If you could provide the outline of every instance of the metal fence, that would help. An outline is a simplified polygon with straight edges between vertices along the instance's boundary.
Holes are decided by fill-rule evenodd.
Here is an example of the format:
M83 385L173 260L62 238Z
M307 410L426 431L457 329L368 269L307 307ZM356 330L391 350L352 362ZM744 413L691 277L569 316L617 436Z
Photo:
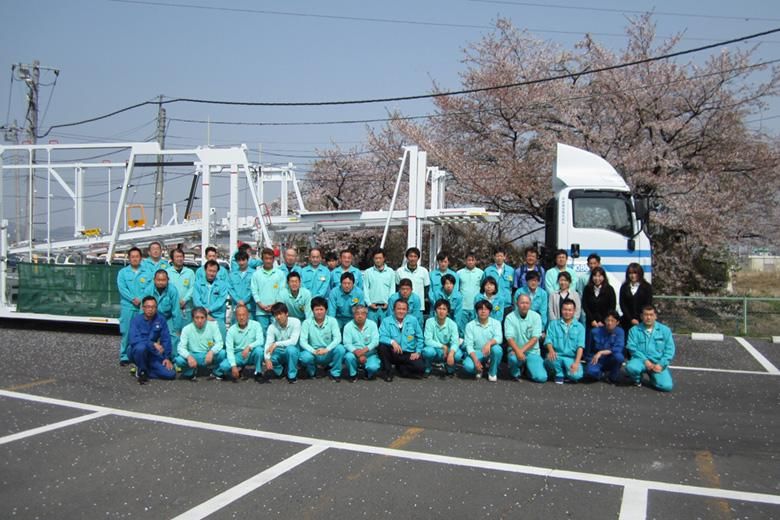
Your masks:
M677 333L699 332L758 337L780 336L780 298L758 297L737 297L680 296L654 295L654 301L659 310L659 319L670 326Z

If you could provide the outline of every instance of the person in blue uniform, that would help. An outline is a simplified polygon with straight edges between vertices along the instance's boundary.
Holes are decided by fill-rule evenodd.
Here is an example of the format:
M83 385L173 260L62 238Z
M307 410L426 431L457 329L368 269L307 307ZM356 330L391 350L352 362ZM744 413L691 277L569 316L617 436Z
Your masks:
M340 330L352 319L353 315L352 307L356 305L365 305L364 295L362 291L359 287L355 286L354 277L351 272L345 272L341 274L340 286L332 289L328 298L327 314L336 319Z
M142 255L140 248L132 247L127 254L129 265L121 269L117 275L117 285L120 296L120 307L119 326L121 337L119 353L120 366L125 366L130 363L131 352L129 346L129 334L130 322L141 311L141 303L147 286L151 281L151 276L141 267Z
M205 270L206 264L210 261L217 262L218 270L217 275L217 279L226 284L229 283L228 276L228 270L220 265L218 261L218 252L216 248L212 246L208 246L205 251L205 261L195 272L196 280L201 280L205 278Z
M216 325L224 341L226 334L226 307L229 290L228 282L218 279L219 265L215 260L209 260L205 266L205 278L196 280L195 286L193 292L193 302L195 306L205 308L208 313L208 321L213 321Z
M308 264L302 268L301 274L302 286L310 291L312 297L319 296L327 298L330 288L330 279L331 273L327 266L322 264L322 251L318 248L313 248L309 250Z
M478 379L482 377L485 364L488 364L488 381L497 382L498 369L503 355L502 343L503 337L501 322L491 317L492 306L485 300L481 300L474 305L478 317L466 326L464 341L466 352L463 363L463 369L466 374L473 375Z
M575 303L570 300L564 300L561 305L561 318L550 322L545 341L547 352L545 363L548 372L553 373L556 384L563 384L566 378L575 383L583 377L583 369L581 365L585 342L585 330L583 325L574 318L575 312Z
M526 277L529 272L536 272L542 281L545 276L545 270L538 262L538 251L533 247L527 247L524 251L525 262L515 270L513 286L516 290L527 285Z
M148 285L144 296L153 296L157 303L157 312L166 319L169 333L171 338L172 350L171 355L174 355L177 348L183 323L179 298L177 289L169 283L168 274L166 270L160 269L154 275L153 283Z
M460 283L460 291L462 298L462 307L460 316L456 316L456 322L462 335L464 333L466 324L476 318L476 313L474 309L474 305L481 290L481 284L484 274L483 270L477 267L477 257L475 252L469 252L466 256L465 262L466 266L458 271L458 275Z
M366 380L373 380L382 365L377 352L379 337L377 324L372 320L368 319L368 308L363 305L355 305L353 309L353 320L345 325L343 333L343 343L346 351L344 361L348 371L349 382L357 381L359 365L365 368Z
M628 338L626 347L631 356L625 368L627 374L637 386L641 386L641 378L643 374L647 374L651 385L656 389L663 392L670 392L673 388L673 381L669 366L675 356L675 345L671 331L669 327L657 321L657 312L651 304L642 309L642 323L631 328Z
M157 302L153 296L145 296L142 301L142 314L137 315L132 319L129 329L129 340L132 357L137 369L136 376L139 383L143 385L150 379L162 379L171 380L175 378L175 370L170 360L172 347L168 331L167 320L157 312Z
M393 302L393 315L383 320L379 329L380 342L378 349L386 382L393 382L393 366L395 366L402 377L422 377L425 369L422 353L424 346L424 336L420 324L416 318L408 314L408 300L400 299Z
M262 261L252 255L252 248L250 244L244 242L240 242L236 252L231 260L230 269L231 272L239 268L237 258L238 253L246 253L248 260L248 267L250 272L254 272L256 269L262 265Z
M313 317L304 321L302 325L300 339L301 353L299 359L301 364L305 369L310 379L315 377L317 366L325 366L329 368L329 376L332 381L337 383L341 381L342 364L345 350L341 342L342 338L338 321L328 314L328 301L321 297L312 298L311 304ZM345 278L351 277L351 273L342 273Z
M280 264L279 269L284 273L285 277L291 272L295 272L301 275L302 273L302 269L300 265L298 265L298 254L296 249L292 248L285 249L283 259L284 261Z
M621 366L624 361L625 336L623 330L619 325L619 315L614 309L607 312L603 326L591 328L591 341L586 354L586 376L595 380L600 380L606 375L611 383L617 383L619 379Z

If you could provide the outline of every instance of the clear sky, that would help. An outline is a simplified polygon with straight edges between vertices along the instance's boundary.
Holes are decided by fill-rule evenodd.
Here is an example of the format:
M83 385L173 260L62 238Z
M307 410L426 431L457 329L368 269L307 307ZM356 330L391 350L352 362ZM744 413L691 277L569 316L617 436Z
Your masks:
M487 0L395 0L391 2L286 0L225 0L220 2L201 0L119 1L105 0L0 0L0 99L10 115L0 114L0 125L15 120L24 124L24 84L11 81L11 64L39 59L42 65L61 69L56 85L41 88L41 109L48 107L40 128L96 116L159 96L251 101L299 101L344 100L428 93L434 80L443 88L458 89L463 48L489 31L497 16L508 17L537 36L569 48L587 32L616 49L624 45L623 29L632 11L656 10L659 35L686 32L680 50L780 27L780 1L746 0L739 2L678 0L674 1L558 0L554 3ZM255 149L262 143L264 163L296 162L304 172L316 151L335 143L345 148L359 147L365 138L364 124L313 126L211 126L211 144L246 144ZM168 118L222 121L288 122L381 118L394 108L412 116L431 112L432 104L426 101L334 107L256 108L179 104L167 105ZM155 134L156 106L147 106L99 122L53 131L47 138L62 142L146 140ZM207 126L173 121L168 128L168 147L185 147L206 144ZM780 58L779 34L762 39L756 58L764 60ZM780 129L780 103L775 102L764 116L763 128ZM44 72L41 83L50 83L54 76Z

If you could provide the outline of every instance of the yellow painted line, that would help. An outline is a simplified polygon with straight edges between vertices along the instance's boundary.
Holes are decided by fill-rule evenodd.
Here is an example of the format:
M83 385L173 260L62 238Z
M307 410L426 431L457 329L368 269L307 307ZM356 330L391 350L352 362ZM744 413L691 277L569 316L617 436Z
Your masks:
M721 488L721 483L718 471L715 466L714 460L711 452L706 450L696 452L695 458L697 467L700 474L710 487ZM731 519L731 509L728 502L724 499L714 500L718 507L718 518L727 519Z
M421 434L424 430L423 428L415 427L410 427L401 435L390 443L388 447L392 449L400 449L406 446ZM372 458L364 467L362 470L347 475L346 479L349 481L357 480L362 474L366 474L381 465L386 456L384 457Z
M16 385L9 387L4 388L4 390L13 391L27 389L46 384L54 383L57 379L46 379L44 380L39 380L28 383Z

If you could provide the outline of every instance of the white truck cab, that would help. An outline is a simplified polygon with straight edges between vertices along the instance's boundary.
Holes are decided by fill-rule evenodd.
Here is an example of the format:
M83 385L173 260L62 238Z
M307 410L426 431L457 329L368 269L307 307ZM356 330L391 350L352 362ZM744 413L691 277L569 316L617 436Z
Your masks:
M635 200L626 182L609 163L595 154L558 142L553 178L554 198L549 201L546 208L545 250L550 261L556 249L566 250L569 255L569 263L582 277L588 273L587 258L592 252L600 255L602 265L609 277L610 284L617 290L625 279L625 272L629 263L636 262L642 266L647 280L652 281L652 257L650 240L646 231L648 212L646 199Z

